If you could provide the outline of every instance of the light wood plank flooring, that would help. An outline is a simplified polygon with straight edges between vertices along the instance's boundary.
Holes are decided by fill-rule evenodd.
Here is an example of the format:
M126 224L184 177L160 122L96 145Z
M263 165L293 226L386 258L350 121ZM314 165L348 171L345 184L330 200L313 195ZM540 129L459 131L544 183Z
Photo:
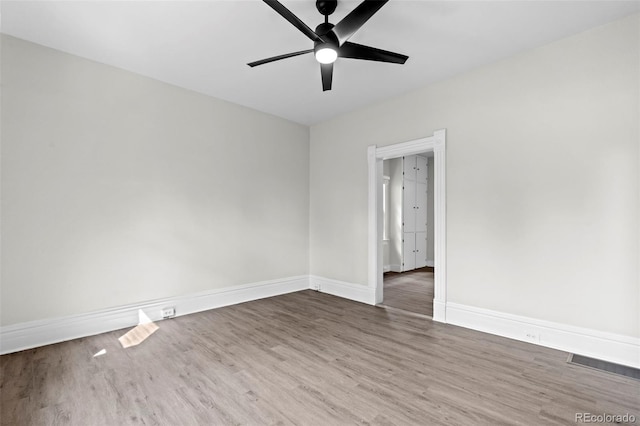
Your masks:
M433 317L434 277L433 268L427 267L401 273L389 272L384 274L383 279L384 290L383 288L383 305Z
M639 381L565 363L566 353L447 325L400 312L377 308L309 290L158 322L159 329L140 345L122 350L117 339L128 330L107 333L0 357L1 420L3 425L176 425L279 424L337 425L346 424L397 425L547 425L574 425L575 413L633 413L640 419ZM104 356L92 356L102 349L106 349Z

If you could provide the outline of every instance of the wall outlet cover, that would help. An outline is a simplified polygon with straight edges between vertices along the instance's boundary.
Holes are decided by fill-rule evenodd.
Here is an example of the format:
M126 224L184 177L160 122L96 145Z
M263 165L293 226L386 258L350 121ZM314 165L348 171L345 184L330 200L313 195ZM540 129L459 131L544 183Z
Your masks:
M173 307L165 307L167 308L163 308L161 312L162 318L167 318L174 317L175 315L175 308Z

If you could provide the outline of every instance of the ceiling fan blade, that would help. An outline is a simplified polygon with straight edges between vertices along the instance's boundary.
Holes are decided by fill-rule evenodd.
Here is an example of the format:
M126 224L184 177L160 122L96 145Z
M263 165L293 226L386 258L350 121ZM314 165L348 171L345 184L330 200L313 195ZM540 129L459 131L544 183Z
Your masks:
M349 58L384 62L393 63L404 64L408 58L408 56L372 47L349 42L345 42L339 49L338 56L344 58Z
M293 25L297 28L309 38L314 41L322 42L323 40L310 28L301 20L277 0L262 0L283 17Z
M361 3L335 26L332 31L337 37L341 46L345 42L356 32L360 29L362 25L372 17L388 0L366 0Z
M264 64L296 56L304 54L313 52L313 49L309 49L307 50L299 51L281 55L272 57L257 61L252 62L247 64L251 67L253 67Z
M321 64L321 72L323 91L326 91L331 90L332 85L333 63L329 63L331 64Z

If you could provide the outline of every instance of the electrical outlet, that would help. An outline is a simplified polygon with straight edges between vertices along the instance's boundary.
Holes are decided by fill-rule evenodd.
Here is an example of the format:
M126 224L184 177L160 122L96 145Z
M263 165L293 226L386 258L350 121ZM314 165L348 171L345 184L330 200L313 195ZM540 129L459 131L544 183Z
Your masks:
M161 315L163 319L170 318L175 316L175 307L166 307L161 310Z
M525 336L528 341L535 342L539 342L540 340L540 334L534 331L527 331L526 333L525 331Z

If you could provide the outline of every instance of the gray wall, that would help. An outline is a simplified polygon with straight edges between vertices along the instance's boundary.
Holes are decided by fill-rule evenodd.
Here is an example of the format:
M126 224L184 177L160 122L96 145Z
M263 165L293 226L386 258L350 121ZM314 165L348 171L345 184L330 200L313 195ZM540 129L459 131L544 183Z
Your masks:
M447 247L448 301L491 310L631 336L640 336L640 292L638 283L639 237L639 116L640 70L639 19L638 14L515 56L311 127L311 192L310 241L312 274L362 285L367 284L367 145L382 146L429 136L437 129L447 128Z
M268 115L7 36L2 36L2 280L1 325L61 316L234 285L308 274L309 160L309 128Z

